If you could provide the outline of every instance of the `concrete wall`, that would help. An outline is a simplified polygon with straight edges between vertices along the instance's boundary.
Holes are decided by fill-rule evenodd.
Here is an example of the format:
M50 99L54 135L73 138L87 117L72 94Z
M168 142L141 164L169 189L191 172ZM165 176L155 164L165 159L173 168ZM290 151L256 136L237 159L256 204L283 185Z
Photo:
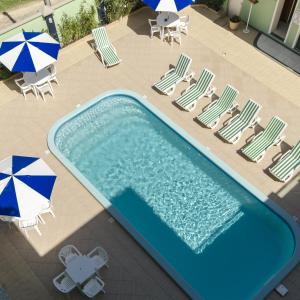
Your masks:
M28 31L40 31L48 29L46 23L40 12L30 18L19 23L14 24L12 27L8 28L4 31L0 32L0 41L2 41L9 37L10 37L17 33L23 31L21 30ZM80 6L84 1L84 0L67 0L58 6L54 6L54 22L55 20L57 31L58 29L58 25L60 22L63 13L65 13L69 16L73 16L77 14L79 10ZM88 6L95 5L95 0L85 0L85 1Z
M252 13L251 16L249 24L255 28L263 32L268 33L268 30L272 19L276 4L277 0L260 0L258 4L253 5ZM246 22L248 17L250 7L250 3L248 0L244 0L242 7L241 14L241 16L242 20Z

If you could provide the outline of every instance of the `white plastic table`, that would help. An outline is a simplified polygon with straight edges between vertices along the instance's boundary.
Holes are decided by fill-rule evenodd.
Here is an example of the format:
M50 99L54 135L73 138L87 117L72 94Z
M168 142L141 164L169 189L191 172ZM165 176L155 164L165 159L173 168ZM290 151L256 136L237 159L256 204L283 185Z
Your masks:
M83 256L78 256L70 261L67 265L66 268L66 272L71 279L77 284L81 284L85 282L86 280L90 278L96 273L96 269L94 263L92 259L85 255L81 255Z
M27 84L36 85L42 84L48 81L51 74L47 69L43 69L36 73L34 72L25 72L23 73L23 77L25 81Z
M180 20L179 16L175 13L171 12L161 12L157 17L156 19L157 25L161 27L161 36L163 39L164 28L167 28L176 27L180 25Z

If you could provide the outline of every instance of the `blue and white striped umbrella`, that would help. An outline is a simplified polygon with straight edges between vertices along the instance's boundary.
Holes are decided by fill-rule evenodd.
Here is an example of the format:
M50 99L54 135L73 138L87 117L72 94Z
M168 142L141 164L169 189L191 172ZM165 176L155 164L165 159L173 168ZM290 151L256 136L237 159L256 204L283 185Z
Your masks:
M51 64L57 60L58 53L60 48L60 44L47 33L37 32L22 32L4 41L0 45L0 62L7 67L10 71L15 72L37 72L43 69Z
M0 162L0 215L5 216L24 218L26 219L38 215L41 210L47 207L49 207L52 190L56 179L56 175L42 159L34 157L20 156L14 156L14 155L5 159Z
M191 0L144 0L144 4L145 3L153 9L153 10L163 12L163 11L170 12L177 12L189 5L193 3L193 1Z

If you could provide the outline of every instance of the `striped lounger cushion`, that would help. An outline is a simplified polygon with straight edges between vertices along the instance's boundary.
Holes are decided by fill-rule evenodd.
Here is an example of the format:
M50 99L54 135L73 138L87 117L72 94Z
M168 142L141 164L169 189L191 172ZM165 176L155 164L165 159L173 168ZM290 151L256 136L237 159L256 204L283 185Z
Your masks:
M295 169L300 166L300 140L287 155L280 160L271 168L269 170L275 177L282 181L286 181Z
M112 66L117 64L121 61L110 42L108 38L107 33L105 27L98 27L100 28L93 29L92 32L96 45L97 49L102 55L106 66Z
M174 71L168 74L162 79L157 83L153 86L157 89L163 93L167 93L168 90L181 81L185 79L189 67L192 61L189 57L183 54L181 54Z
M286 125L280 118L275 116L271 120L261 135L247 145L242 149L242 153L252 161L256 161L264 152L266 150L276 142L276 141L280 136L286 126Z
M224 140L229 141L229 142L233 140L242 132L247 128L252 125L252 123L260 108L260 107L257 103L250 99L249 99L241 112L238 117L237 117L230 123L219 130L218 133Z
M186 108L191 104L196 101L201 97L205 96L209 88L210 87L215 76L212 72L206 69L204 69L201 74L199 79L197 82L194 87L192 87L189 91L185 93L181 96L176 99L176 104L183 108Z
M197 120L204 125L208 127L213 123L217 121L223 113L227 112L232 106L238 94L238 91L234 88L229 85L227 85L224 90L222 94L216 102L209 108L208 109L197 116Z

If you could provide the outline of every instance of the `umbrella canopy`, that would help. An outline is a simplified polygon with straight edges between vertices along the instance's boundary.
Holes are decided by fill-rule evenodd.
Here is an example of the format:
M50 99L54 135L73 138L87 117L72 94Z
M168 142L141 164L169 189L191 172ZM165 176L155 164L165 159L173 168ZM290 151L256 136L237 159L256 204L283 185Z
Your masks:
M171 12L175 12L179 11L185 7L193 3L193 1L191 0L144 0L144 2L154 10L162 12L164 11Z
M4 41L0 45L0 62L7 67L10 71L15 72L37 72L44 68L48 66L57 60L58 52L60 48L60 44L47 33L35 32L22 32Z
M24 218L30 218L37 215L44 208L49 207L50 198L54 184L56 179L56 175L42 159L34 157L18 156L12 156L5 159L0 162L0 215L5 216Z

